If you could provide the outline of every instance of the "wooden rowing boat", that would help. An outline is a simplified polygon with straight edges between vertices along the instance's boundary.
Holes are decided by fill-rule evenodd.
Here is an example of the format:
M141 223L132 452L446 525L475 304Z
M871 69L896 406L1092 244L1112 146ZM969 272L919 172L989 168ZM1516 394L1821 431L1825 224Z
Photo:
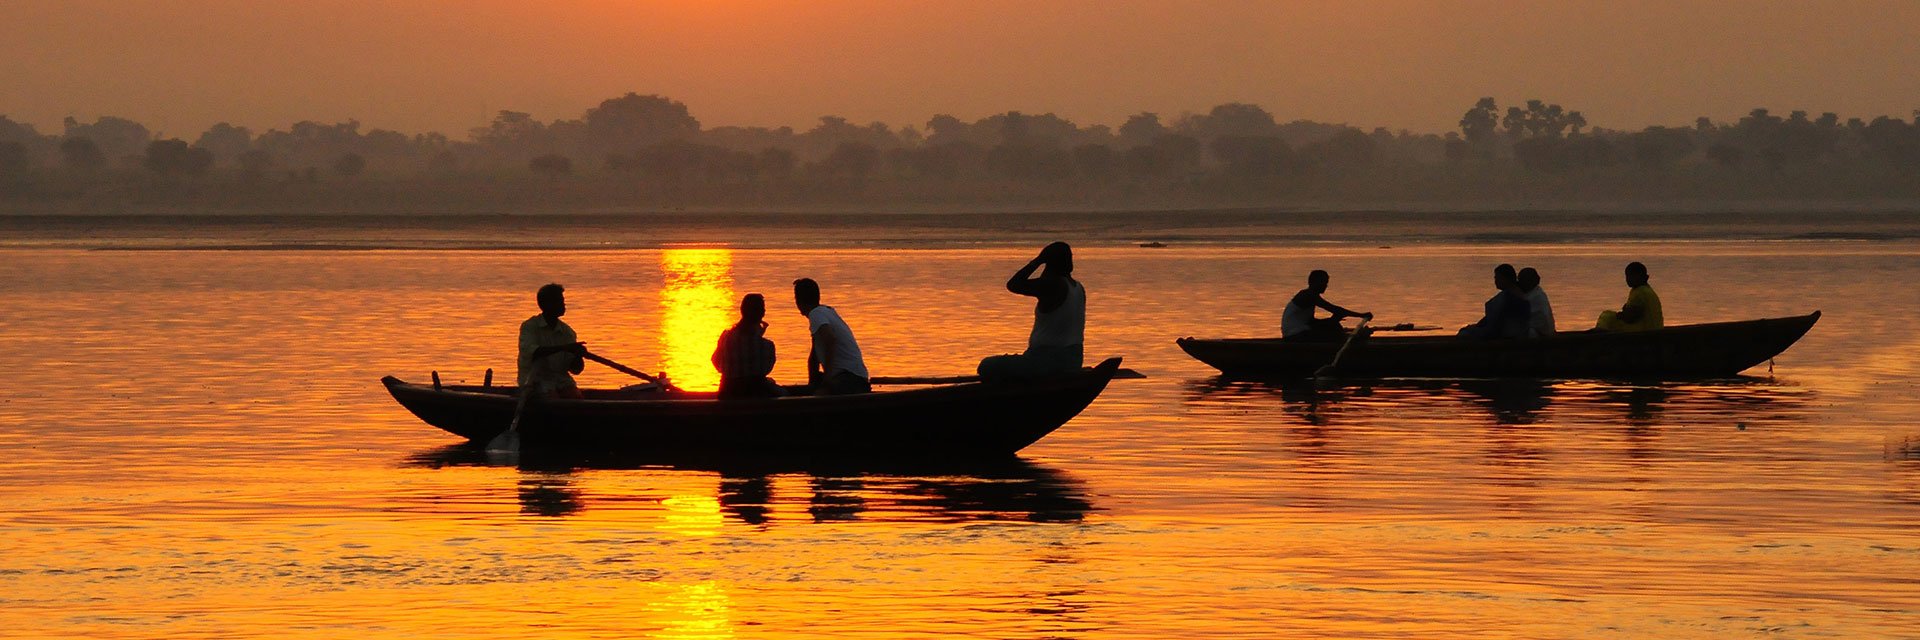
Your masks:
M1450 336L1397 337L1371 336L1358 342L1338 363L1338 375L1363 377L1698 378L1732 376L1779 355L1810 330L1820 317L1818 311L1806 316L1674 326L1643 332L1571 332L1543 338L1502 340L1473 340ZM1274 339L1180 339L1176 342L1187 354L1231 376L1306 377L1332 361L1341 343Z
M886 452L937 456L1010 454L1044 437L1077 415L1101 393L1119 368L1120 358L1111 358L1092 368L1066 376L1023 383L967 383L850 395L720 400L711 392L584 390L584 399L550 399L533 403L520 431L527 446L580 447L632 451L728 451L858 453ZM504 431L512 420L515 403L513 387L421 385L388 376L381 381L395 400L426 423L476 442L484 442Z

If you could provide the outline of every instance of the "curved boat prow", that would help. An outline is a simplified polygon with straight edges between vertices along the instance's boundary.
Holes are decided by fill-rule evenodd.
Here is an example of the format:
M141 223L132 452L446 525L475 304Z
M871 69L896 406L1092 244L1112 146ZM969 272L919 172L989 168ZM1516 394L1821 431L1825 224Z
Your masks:
M1775 322L1781 325L1772 348L1761 357L1754 359L1752 363L1739 369L1742 370L1773 359L1784 352L1809 332L1822 316L1821 310L1816 310L1804 316L1763 320L1755 322Z

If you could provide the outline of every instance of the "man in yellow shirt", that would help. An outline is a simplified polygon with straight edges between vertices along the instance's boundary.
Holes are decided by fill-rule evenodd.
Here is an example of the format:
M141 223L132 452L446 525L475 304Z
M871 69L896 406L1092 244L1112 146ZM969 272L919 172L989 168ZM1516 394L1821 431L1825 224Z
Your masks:
M1649 275L1645 266L1639 262L1632 262L1625 267L1625 279L1631 290L1627 301L1619 311L1608 310L1602 313L1596 326L1601 331L1641 331L1662 328L1664 321L1660 299L1649 283Z
M579 342L572 328L559 319L566 311L563 286L556 284L548 284L540 288L536 297L541 313L524 321L520 327L517 381L521 388L539 397L579 398L581 394L571 375L583 371L585 346Z

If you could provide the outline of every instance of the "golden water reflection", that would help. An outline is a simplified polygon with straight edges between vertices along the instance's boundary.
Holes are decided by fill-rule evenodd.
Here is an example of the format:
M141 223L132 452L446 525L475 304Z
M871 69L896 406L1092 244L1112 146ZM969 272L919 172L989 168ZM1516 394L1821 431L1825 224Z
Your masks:
M1331 262L1342 291L1379 313L1477 314L1487 253L1542 267L1569 309L1618 303L1617 264L1653 251L1635 244L1616 257L1574 257L1497 245L1300 257L1290 248L1148 251L1089 248L1080 265L1097 294L1090 350L1122 355L1149 379L1115 382L1087 411L1004 469L957 469L889 461L854 464L637 459L549 461L529 450L518 468L491 467L481 446L403 464L395 457L457 443L397 406L373 384L379 375L479 379L486 366L510 376L512 329L530 313L532 287L553 278L576 292L581 336L619 361L660 368L659 252L535 252L0 252L0 324L54 330L2 332L4 370L56 373L19 377L1 406L0 555L0 636L120 638L187 637L822 637L1170 638L1177 637L1887 637L1913 625L1920 561L1913 534L1920 493L1920 368L1903 366L1920 289L1885 284L1920 280L1920 260L1846 258L1849 243L1804 243L1801 257L1652 256L1673 312L1714 320L1802 312L1809 301L1873 299L1813 331L1781 359L1779 383L1379 383L1322 387L1226 383L1172 346L1170 331L1245 336L1274 321L1260 301L1291 295L1305 270ZM817 275L873 354L899 373L958 374L1022 336L1032 308L997 286L1026 255L988 250L743 250L728 271L735 291ZM804 324L781 295L773 322L791 374L805 351ZM581 379L594 387L628 382L600 367ZM698 373L710 344L691 346Z
M688 494L678 494L663 500L661 504L665 509L666 528L684 535L698 537L710 537L720 534L723 521L723 517L718 497L710 495Z
M668 625L652 637L688 640L716 640L734 638L731 617L733 603L724 585L717 581L707 581L678 585L673 593L667 596L664 602L655 603L648 607L668 621Z
M714 390L718 388L719 376L712 366L710 358L720 332L736 319L735 300L732 279L732 250L724 248L682 248L662 250L660 259L664 282L660 294L661 326L660 333L662 365L677 386L690 390Z

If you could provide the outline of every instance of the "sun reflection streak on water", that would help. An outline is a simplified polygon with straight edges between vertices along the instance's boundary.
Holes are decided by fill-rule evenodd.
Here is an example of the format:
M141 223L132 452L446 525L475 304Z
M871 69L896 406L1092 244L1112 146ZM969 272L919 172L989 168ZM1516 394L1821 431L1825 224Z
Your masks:
M720 534L724 523L720 502L716 496L708 494L678 494L665 499L661 504L666 508L664 528L691 537L712 537Z
M710 358L719 334L733 319L732 250L723 248L663 249L660 259L664 280L660 293L662 318L660 333L662 364L677 386L690 390L713 390L718 388L719 376L712 366Z
M688 640L721 640L735 637L731 617L733 604L725 586L717 581L708 581L678 585L675 590L656 605L668 625L652 637Z

